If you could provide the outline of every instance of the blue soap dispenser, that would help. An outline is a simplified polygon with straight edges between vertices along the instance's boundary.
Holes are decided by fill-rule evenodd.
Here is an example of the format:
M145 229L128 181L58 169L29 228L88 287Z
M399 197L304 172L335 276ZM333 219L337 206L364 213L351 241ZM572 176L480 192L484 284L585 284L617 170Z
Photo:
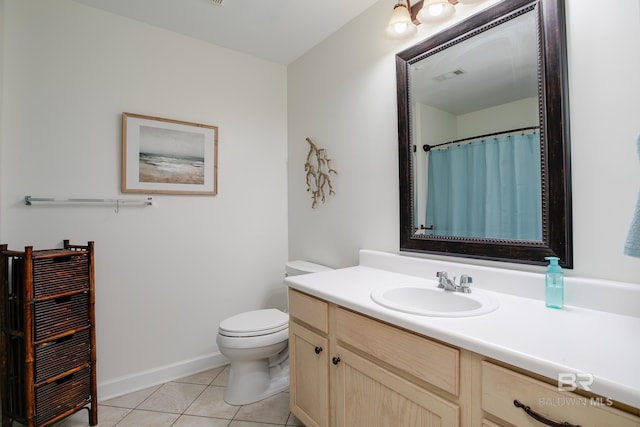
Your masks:
M545 298L547 307L559 309L563 308L564 300L564 275L562 270L558 263L559 257L545 257L549 262L546 272L545 279Z

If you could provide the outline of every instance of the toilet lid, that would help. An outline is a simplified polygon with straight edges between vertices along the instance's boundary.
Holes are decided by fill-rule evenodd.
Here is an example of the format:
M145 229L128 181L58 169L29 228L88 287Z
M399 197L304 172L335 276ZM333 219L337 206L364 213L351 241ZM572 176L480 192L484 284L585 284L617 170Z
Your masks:
M254 336L271 334L288 328L289 315L277 309L262 309L243 313L233 316L222 321L219 326L219 331L222 335L242 337L243 336Z

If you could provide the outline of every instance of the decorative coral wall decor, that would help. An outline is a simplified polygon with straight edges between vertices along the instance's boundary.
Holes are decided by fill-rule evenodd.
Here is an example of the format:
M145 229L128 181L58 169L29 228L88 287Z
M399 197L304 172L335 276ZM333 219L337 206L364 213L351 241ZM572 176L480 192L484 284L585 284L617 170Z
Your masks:
M305 165L307 191L312 193L312 208L316 208L319 199L324 203L326 199L326 192L325 187L328 187L328 195L335 194L329 174L332 173L337 174L337 171L332 168L330 164L331 160L327 156L325 148L319 148L312 142L310 138L305 138L310 146Z

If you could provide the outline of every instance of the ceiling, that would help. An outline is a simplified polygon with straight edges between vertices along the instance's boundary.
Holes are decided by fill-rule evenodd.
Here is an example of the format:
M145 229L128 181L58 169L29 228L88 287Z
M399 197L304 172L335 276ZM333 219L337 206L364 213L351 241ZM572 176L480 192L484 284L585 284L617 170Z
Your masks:
M292 62L374 4L380 0L73 0L79 3L150 24L162 28L273 62L286 65ZM389 1L389 9L392 10L393 2Z

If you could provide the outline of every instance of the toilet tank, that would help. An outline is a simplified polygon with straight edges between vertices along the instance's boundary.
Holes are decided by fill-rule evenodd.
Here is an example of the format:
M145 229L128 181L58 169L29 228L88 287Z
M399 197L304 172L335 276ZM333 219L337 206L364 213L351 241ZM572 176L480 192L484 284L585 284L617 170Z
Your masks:
M296 260L287 262L285 266L285 270L286 276L295 276L304 274L315 273L324 271L333 270L331 268L321 265L302 260Z

